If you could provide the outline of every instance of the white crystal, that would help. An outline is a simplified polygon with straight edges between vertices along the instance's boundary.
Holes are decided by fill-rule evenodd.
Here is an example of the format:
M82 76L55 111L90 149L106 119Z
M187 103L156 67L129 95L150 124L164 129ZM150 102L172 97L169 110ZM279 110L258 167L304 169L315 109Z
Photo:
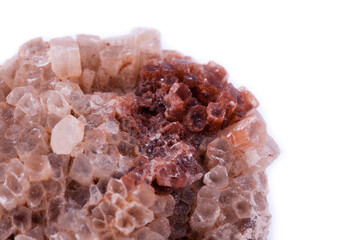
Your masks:
M51 138L51 147L54 153L61 154L70 154L73 149L78 143L82 141L84 134L84 127L83 123L71 115L68 115L55 125L52 131Z

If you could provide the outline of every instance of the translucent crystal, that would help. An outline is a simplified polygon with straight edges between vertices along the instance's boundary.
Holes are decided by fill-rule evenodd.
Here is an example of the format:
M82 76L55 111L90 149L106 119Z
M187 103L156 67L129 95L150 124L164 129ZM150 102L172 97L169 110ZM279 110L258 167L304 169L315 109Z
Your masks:
M9 94L10 90L10 89L6 83L4 82L6 81L0 80L0 101L4 101L6 100L6 96Z
M220 215L218 219L218 224L221 225L228 223L232 224L238 221L239 219L239 217L235 211L234 207L232 206L224 206L220 208L222 209L221 210Z
M25 232L29 230L30 230L32 221L31 219L32 215L32 211L29 209L23 206L19 206L17 207L11 211L12 219L13 217L13 222L16 227L19 231L24 233Z
M64 200L60 197L56 197L58 198L54 198L50 199L49 204L46 215L49 222L49 223L53 222L57 222L58 218L61 214L63 210L64 204Z
M233 209L234 207L235 211L239 218L246 218L250 217L250 215L252 208L251 204L246 200L240 200L240 201L233 204Z
M69 81L59 81L55 83L55 90L59 91L66 99L69 102L71 102L75 96L76 99L84 95L79 85L73 82Z
M51 147L55 154L69 154L78 143L82 141L84 133L84 127L82 122L81 122L71 115L68 115L55 125L51 135Z
M118 179L113 178L108 182L107 187L107 191L110 192L119 194L125 198L127 197L128 193L127 194L127 189L125 185L122 180L118 180Z
M64 37L62 38L58 38L50 40L50 52L51 64L53 72L61 79L67 79L76 78L80 77L81 73L81 67L80 52L78 44L70 37Z
M86 93L92 92L91 91L95 77L96 72L95 72L92 70L87 68L85 69L84 70L82 74L81 83L81 85L80 83L82 90Z
M34 87L30 86L22 86L14 88L7 96L6 99L7 103L11 105L16 106L21 98L27 93L31 94L31 96L37 96L37 92Z
M231 224L226 224L206 233L204 239L209 240L215 239L230 240L234 239L241 240L245 240L248 238L244 236L243 236L235 226Z
M93 236L87 221L86 220L86 214L87 214L86 210L78 209L77 205L67 204L64 208L63 214L61 214L58 218L58 223L62 225L65 229L76 232L76 235L81 239L91 239ZM72 223L76 222L76 224Z
M5 180L5 174L7 170L7 164L5 163L0 163L0 183L3 183Z
M116 212L116 215L115 226L118 230L126 235L129 235L135 229L136 225L135 218L126 212L120 210Z
M75 158L69 174L69 175L72 179L85 186L89 186L92 182L93 171L94 171L93 165L91 161L83 154L78 154Z
M200 230L207 229L211 228L215 223L220 214L220 208L216 201L208 199L207 201L196 207L194 212L191 217L190 221L190 225L192 229L196 230Z
M143 227L136 231L134 235L136 240L165 240L165 238L161 235L156 232L152 231L151 229L147 227Z
M33 155L29 155L27 156L20 156L21 160L23 161L25 166L27 169L29 176L30 180L34 181L45 180L49 178L51 173L51 169L47 156L42 155L40 156Z
M158 63L161 59L161 47L160 36L161 38L160 32L154 29L141 28L137 28L132 31L132 32L135 36L135 43L138 48L137 50L138 52L138 59L140 67L141 67L149 63L154 64Z
M44 240L44 236L43 229L41 226L36 226L38 227L35 227L28 232L27 233L26 235L33 238L33 239L40 240Z
M198 192L197 197L199 202L206 201L208 199L212 199L217 200L219 198L220 194L220 193L219 189L207 186L203 186Z
M51 168L51 177L54 179L59 179L64 177L68 173L68 169L70 160L70 156L68 155L60 155L53 153L51 153L47 155Z
M71 108L70 106L64 97L59 91L53 90L48 90L48 91L41 93L40 98L42 104L46 110L48 114L53 114L61 118L63 118L70 114Z
M24 135L18 139L16 146L17 151L19 155L42 155L47 154L49 150L48 141L48 136L46 130L40 125L36 125L38 126L32 126L26 127L26 131L24 131Z
M175 201L173 197L170 195L157 195L156 199L152 208L153 211L156 216L168 217L172 215L174 210L175 205Z
M23 112L32 117L40 113L41 109L40 104L36 98L31 94L29 93L25 93L18 102L18 106Z
M20 234L16 236L15 239L16 240L37 240L35 238L21 234Z
M9 172L6 177L5 185L13 194L18 195L22 193L23 191L23 187L21 183L18 179L13 173Z
M93 154L89 156L89 161L91 158L92 164L93 162L94 169L93 176L98 178L103 177L109 176L113 172L116 167L116 161L108 155L106 154Z
M161 50L160 33L154 29L136 28L128 35L104 39L91 35L77 35L76 41L69 37L53 39L47 42L40 38L35 38L21 45L17 54L0 66L0 239L72 240L83 239L155 240L170 239L218 239L261 240L266 239L271 218L266 197L269 190L265 170L279 154L279 148L267 133L264 120L256 109L259 103L249 90L243 87L238 89L228 82L228 73L223 67L212 61L203 65L189 57L175 51Z
M0 185L0 203L6 210L10 210L16 207L17 203L17 200L13 193L6 187L4 185Z
M8 171L12 173L18 178L20 179L28 176L27 172L23 164L19 159L15 158L14 158L12 159L11 159L9 164L8 167Z
M210 187L215 187L222 188L227 186L228 184L228 176L226 168L223 166L217 166L213 168L204 176L204 180L203 180L206 185Z
M80 53L81 59L81 64L83 69L89 68L90 69L96 70L99 64L99 55L98 44L100 40L99 36L81 34L76 36L76 40L79 46Z
M47 195L51 197L56 196L62 195L64 186L58 181L50 178L46 180L41 181L44 188L47 193Z
M0 218L0 239L6 239L11 235L15 228L14 224L13 226L12 218L11 218L8 216L3 216L1 217Z
M126 64L132 63L135 54L134 49L134 39L131 35L129 36L124 36L113 38L107 40L103 40L100 51L100 55L101 65L110 76L116 76L119 72L122 67Z
M139 184L136 189L132 191L131 198L132 198L140 203L146 207L150 207L154 204L155 200L155 196L154 189L150 186L146 184Z
M156 232L164 237L164 239L168 239L169 235L170 237L171 231L169 221L166 217L162 217L156 219L147 226L153 231Z
M19 54L20 58L25 59L30 59L39 52L45 49L46 48L46 44L45 43L41 37L37 37L39 38L35 38L28 41L19 47Z
M14 78L16 74L16 72L19 66L19 57L18 55L14 55L14 56L3 63L0 68L0 78L4 80L7 85L8 85L10 89L13 89L14 87Z
M102 199L102 195L97 187L98 186L93 185L92 186L91 185L89 189L90 195L90 196L88 204L90 205L94 205L98 204L101 200Z
M221 191L220 195L218 200L221 205L231 205L236 202L240 199L240 197L239 193L237 189L232 187L230 187Z
M254 115L250 115L250 116L227 128L219 134L230 141L234 148L241 149L245 151L250 148L252 148L263 141L266 136L266 128L264 123Z
M36 181L35 181L33 182L32 182L29 189L28 190L26 195L27 203L28 204L30 208L35 208L40 205L41 201L42 201L44 196L45 196L45 191L41 183Z
M144 206L136 202L130 202L126 207L125 211L135 219L136 227L140 227L150 222L154 219L154 216L153 211L152 211Z

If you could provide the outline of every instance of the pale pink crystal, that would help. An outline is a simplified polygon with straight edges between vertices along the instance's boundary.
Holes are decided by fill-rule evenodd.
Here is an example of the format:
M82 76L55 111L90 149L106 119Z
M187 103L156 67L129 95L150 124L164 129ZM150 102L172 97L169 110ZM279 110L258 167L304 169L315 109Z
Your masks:
M19 236L18 234L15 238L15 240L35 240L37 239L21 234Z
M5 81L5 82L10 89L13 89L14 87L14 80L16 73L17 70L19 66L19 57L18 55L14 55L13 57L3 63L0 67L0 79Z
M116 217L115 226L118 230L126 235L128 235L133 232L136 226L135 218L126 212L121 210L118 210L116 213Z
M79 34L81 35L77 35L76 40L79 46L80 53L81 59L81 64L83 69L91 69L96 70L99 64L100 59L99 58L99 52L98 48L99 46L98 44L100 40L100 37L92 35Z
M217 166L213 168L204 176L204 183L208 186L212 187L216 187L220 188L225 187L228 185L228 176L226 168L222 166Z
M0 185L0 202L3 207L7 210L10 210L16 207L17 203L17 200L13 193L5 186L4 185Z
M168 217L172 215L174 210L175 205L176 203L174 199L171 195L159 195L161 196L157 196L157 197L152 208L152 211L153 209L155 215L164 217Z
M71 115L68 115L55 125L52 131L51 138L51 147L54 153L61 154L69 154L78 143L82 141L84 133L84 127L82 122L81 122Z
M134 36L120 36L122 37L110 38L112 39L103 40L100 45L101 46L100 53L101 66L105 71L105 72L111 76L115 76L119 73L120 69L132 63L135 56L134 47Z
M256 109L259 103L249 90L243 87L237 89L228 81L228 74L224 68L212 61L207 64L196 63L193 59L176 52L161 49L160 33L153 29L136 28L128 35L101 40L97 35L77 35L76 41L69 37L53 39L49 43L40 38L32 39L21 46L18 53L0 67L0 239L39 240L114 239L127 240L200 239L248 240L253 239L266 239L271 218L266 197L268 190L265 168L279 155L279 148L267 133L264 120Z
M30 93L25 93L18 102L18 107L26 114L32 117L39 114L41 110L40 104L38 100Z
M37 181L33 182L32 182L26 196L28 206L31 208L35 208L39 206L45 195L45 190L40 182L35 182Z
M90 69L87 68L83 71L80 85L84 92L88 93L91 92L92 88L95 78L96 72Z
M50 40L50 56L52 69L55 74L61 79L73 79L77 82L76 78L81 77L81 67L80 52L78 44L70 37L64 37L62 38L58 38Z
M215 223L220 214L220 208L217 202L213 200L210 199L200 205L201 204L199 204L194 211L194 212L191 217L190 222L190 226L194 229L208 229L212 227Z
M70 106L63 95L58 91L54 90L49 90L45 92L44 92L40 95L40 99L44 109L46 109L47 114L53 114L61 118L63 118L70 114L71 108Z
M125 210L127 213L133 217L134 217L135 221L136 227L140 227L145 225L150 222L154 219L154 215L152 211L144 206L136 202L131 202L126 206Z
M156 232L161 235L167 240L171 233L170 223L169 225L169 220L165 217L161 217L156 219L148 225L149 228L155 232Z
M33 155L31 156L20 156L21 159L24 163L24 165L27 169L29 176L30 180L35 181L41 180L45 180L49 178L51 173L51 170L49 162L47 156L42 155L40 156Z
M149 207L153 205L155 201L155 196L154 189L150 186L146 184L141 184L137 186L137 188L132 191L131 198L137 201L146 207Z
M92 180L93 172L94 170L92 162L83 154L78 154L75 158L69 174L70 177L81 184L87 186L91 184Z
M19 206L17 207L11 211L11 215L13 216L13 222L17 229L21 232L28 232L26 231L30 230L32 221L31 219L32 215L32 211L26 207L23 206Z
M165 238L161 235L147 227L143 227L136 231L134 235L136 240L165 240Z
M14 88L7 96L6 99L7 103L11 105L16 106L21 98L27 93L33 95L31 96L36 96L37 94L37 92L33 86L22 86Z
M6 239L11 235L15 228L15 227L12 222L12 218L11 218L7 216L2 216L0 219L0 239Z

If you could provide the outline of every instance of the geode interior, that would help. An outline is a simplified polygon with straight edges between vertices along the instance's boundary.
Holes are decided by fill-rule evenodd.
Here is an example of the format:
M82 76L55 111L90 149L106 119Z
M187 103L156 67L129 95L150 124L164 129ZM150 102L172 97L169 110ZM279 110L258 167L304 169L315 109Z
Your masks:
M266 195L268 191L265 169L277 156L279 152L277 145L267 133L264 121L257 111L258 100L245 88L236 89L228 80L226 69L213 62L199 64L191 58L174 51L162 50L159 31L149 29L134 29L130 35L101 40L98 36L78 35L75 40L69 37L58 38L45 42L39 37L21 45L18 54L0 66L0 239L36 240L49 239L131 239L142 240L183 239L266 240L271 216L268 211Z

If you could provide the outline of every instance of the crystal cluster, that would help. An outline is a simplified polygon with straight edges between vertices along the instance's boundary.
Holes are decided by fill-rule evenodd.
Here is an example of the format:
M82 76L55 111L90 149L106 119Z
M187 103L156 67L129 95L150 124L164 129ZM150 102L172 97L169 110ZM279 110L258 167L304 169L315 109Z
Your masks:
M265 123L257 110L258 102L246 88L235 89L228 81L228 75L224 68L213 62L198 64L191 58L174 51L161 50L160 33L151 29L134 29L130 35L104 39L90 35L78 35L75 41L72 37L57 38L46 42L39 38L31 40L22 45L16 55L0 66L0 239L32 240L117 239L149 240L180 239L265 240L267 236L270 219L266 197L268 190L265 169L277 156L279 152L277 145L267 133Z

